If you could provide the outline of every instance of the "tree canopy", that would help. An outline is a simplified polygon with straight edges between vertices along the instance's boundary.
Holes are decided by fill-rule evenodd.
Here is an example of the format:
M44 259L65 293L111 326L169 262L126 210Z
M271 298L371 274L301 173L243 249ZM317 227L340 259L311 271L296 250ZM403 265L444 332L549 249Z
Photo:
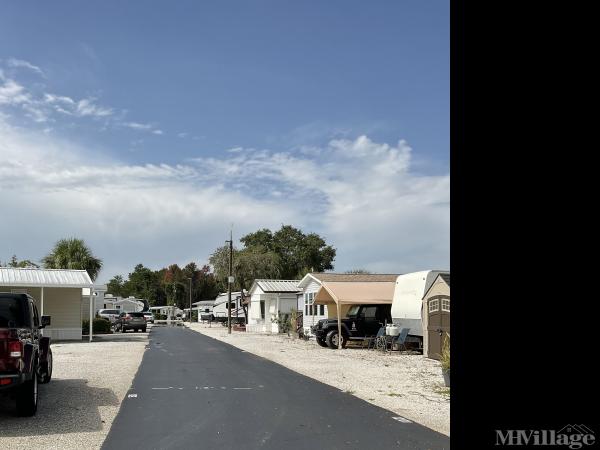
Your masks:
M44 268L55 269L65 269L86 270L93 282L95 281L101 269L103 264L102 260L94 256L92 252L82 239L72 238L67 238L59 240L49 254L45 256L42 260Z
M136 265L133 271L129 274L127 279L120 275L114 276L107 284L107 292L116 296L126 297L131 296L148 300L150 306L175 305L182 309L189 306L189 278L192 278L192 302L215 298L219 292L214 276L210 271L209 266L198 267L196 263L190 262L182 269L176 263L155 271L140 264Z
M336 253L336 249L327 244L323 238L314 233L304 234L301 230L289 225L282 225L281 229L274 233L268 229L262 229L244 236L240 240L244 245L243 249L233 249L233 272L235 279L233 288L237 291L241 288L248 289L255 278L299 279L311 271L319 272L333 269L333 263ZM208 261L214 268L214 272L220 287L225 291L227 284L229 250L227 246L217 248Z

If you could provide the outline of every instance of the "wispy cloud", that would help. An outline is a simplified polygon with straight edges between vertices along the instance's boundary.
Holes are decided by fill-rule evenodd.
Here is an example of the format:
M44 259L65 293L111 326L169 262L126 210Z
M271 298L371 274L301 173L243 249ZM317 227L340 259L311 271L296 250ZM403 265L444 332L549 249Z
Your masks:
M35 235L8 228L8 223L0 221L0 233L11 233L12 240L31 250L27 257L41 257L54 240L67 234L85 237L107 265L101 278L105 279L142 261L156 268L168 262L204 261L215 247L220 246L229 226L233 221L237 237L262 227L277 228L285 222L322 235L339 250L335 269L342 270L361 267L376 271L400 272L435 267L449 267L449 176L421 177L411 173L411 148L404 140L393 145L375 142L367 137L333 140L321 147L318 157L291 151L239 148L218 158L196 158L184 164L126 164L112 160L99 160L87 151L50 134L27 132L0 124L0 190L7 194L0 197L0 209L11 211L29 223L45 222L43 229Z
M25 88L23 86L11 79L5 79L4 83L0 87L0 105L18 105L30 102L31 98L30 94L26 92Z
M9 58L7 62L8 67L15 68L24 68L34 72L43 77L46 78L45 74L41 68L27 61L14 58Z
M151 124L146 123L130 122L125 122L121 124L124 126L135 130L149 132L156 135L162 135L163 133L162 129L155 128L155 126Z
M6 72L0 67L0 106L5 108L2 114L31 120L36 123L49 122L57 122L57 127L60 123L61 117L68 116L72 118L84 118L102 120L100 131L113 127L124 126L135 130L148 132L157 135L164 135L165 131L152 124L147 124L124 119L130 113L124 109L116 109L110 106L103 105L94 97L76 98L72 96L49 91L45 84L34 83L29 86L16 77L13 68L26 68L42 75L44 74L41 68L23 60L12 58L1 63L7 70Z

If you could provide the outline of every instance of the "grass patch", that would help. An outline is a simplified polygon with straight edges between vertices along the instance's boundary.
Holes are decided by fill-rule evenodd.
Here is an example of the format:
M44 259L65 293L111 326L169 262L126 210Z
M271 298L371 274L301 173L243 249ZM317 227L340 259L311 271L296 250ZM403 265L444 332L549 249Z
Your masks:
M450 387L440 386L434 386L433 391L438 394L446 396L450 396Z
M391 392L387 394L388 396L393 397L401 397L404 395L402 394Z
M346 390L345 392L352 395L355 394L355 391L351 390Z

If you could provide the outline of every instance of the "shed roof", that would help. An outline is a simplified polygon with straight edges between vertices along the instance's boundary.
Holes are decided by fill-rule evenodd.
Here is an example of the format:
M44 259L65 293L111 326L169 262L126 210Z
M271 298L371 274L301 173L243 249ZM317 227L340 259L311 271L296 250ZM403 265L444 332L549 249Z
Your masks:
M25 268L0 267L0 286L39 287L56 287L89 288L93 286L92 281L88 274L85 270L57 269Z
M305 287L311 279L317 280L319 283L326 282L382 282L395 281L400 274L377 274L357 273L353 274L341 273L317 272L310 272L299 282L299 286Z
M395 281L387 281L355 282L351 283L345 282L333 281L331 282L324 282L316 294L315 301L316 304L336 303L343 304L392 304L395 286Z
M302 290L298 287L299 280L286 280L264 279L258 279L254 281L253 286L255 285L259 287L263 292L268 293L294 293ZM254 290L251 287L250 291Z

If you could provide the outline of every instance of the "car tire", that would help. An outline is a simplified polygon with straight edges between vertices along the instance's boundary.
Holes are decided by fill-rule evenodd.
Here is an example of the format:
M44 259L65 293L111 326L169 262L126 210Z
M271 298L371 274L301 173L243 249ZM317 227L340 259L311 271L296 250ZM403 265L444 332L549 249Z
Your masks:
M317 342L319 346L324 347L328 347L328 345L324 339L316 338L316 342Z
M29 417L35 415L38 405L38 384L37 367L35 367L33 371L33 375L32 379L22 384L18 389L16 400L17 414L23 417Z
M326 340L326 344L332 349L336 349L338 348L337 343L337 339L338 331L336 330L331 330L327 335ZM342 348L345 348L347 343L347 338L342 332Z
M147 329L145 326L144 329L143 327L141 331L145 333L147 330Z
M48 352L47 360L42 364L42 371L40 375L39 384L46 384L51 380L53 367L53 358L51 349L49 347Z

